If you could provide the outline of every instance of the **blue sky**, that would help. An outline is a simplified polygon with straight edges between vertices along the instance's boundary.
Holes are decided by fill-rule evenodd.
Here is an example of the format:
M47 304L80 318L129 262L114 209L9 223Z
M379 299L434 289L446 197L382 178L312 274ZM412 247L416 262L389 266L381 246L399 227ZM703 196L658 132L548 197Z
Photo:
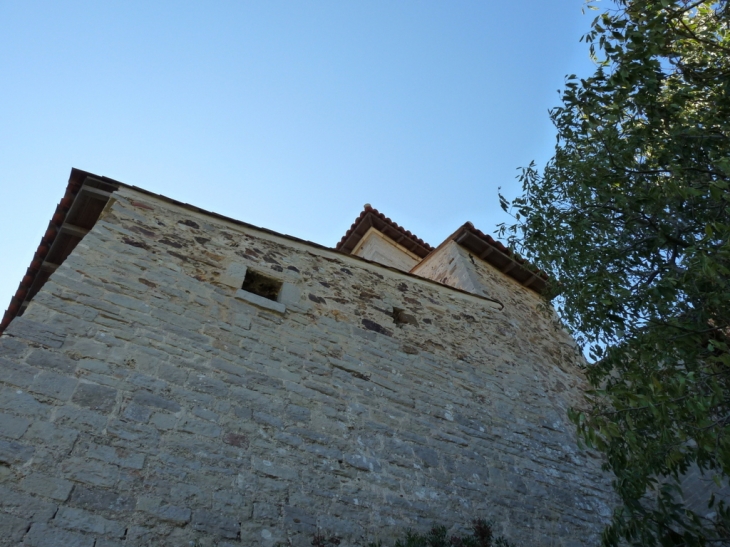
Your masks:
M556 140L546 111L557 104L566 73L589 74L594 69L579 38L587 31L595 12L582 13L583 0L502 2L484 1L332 1L186 2L182 1L0 2L0 314L6 308L63 193L72 166L94 172L232 217L333 247L367 202L435 246L467 219L489 234L506 218L498 206L498 186L510 197L518 194L517 167L548 160Z

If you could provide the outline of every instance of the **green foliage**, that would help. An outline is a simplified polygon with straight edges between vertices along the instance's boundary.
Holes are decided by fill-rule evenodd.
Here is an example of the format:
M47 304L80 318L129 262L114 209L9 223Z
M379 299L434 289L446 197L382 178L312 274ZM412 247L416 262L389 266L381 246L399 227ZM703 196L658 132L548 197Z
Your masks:
M341 544L341 539L337 536L324 534L320 529L314 535L311 544L314 547L335 547Z
M419 534L411 530L406 531L405 536L396 540L394 547L514 547L503 536L494 536L491 523L481 519L473 521L470 534L465 536L455 535L449 536L445 526L434 526L427 534ZM375 543L370 543L368 547L382 547L383 543L379 541Z
M586 79L568 76L561 105L549 113L559 133L555 154L540 173L532 164L522 172L523 195L511 203L518 223L500 228L520 251L551 275L550 295L559 313L596 362L585 370L593 387L587 408L573 410L572 416L585 443L605 453L621 503L604 535L604 545L617 545L623 540L633 545L709 545L730 542L730 511L710 498L696 512L682 505L680 479L693 465L722 483L730 474L730 126L730 0L614 0L615 9L598 15L585 38L598 65L594 75ZM511 205L500 195L505 210Z

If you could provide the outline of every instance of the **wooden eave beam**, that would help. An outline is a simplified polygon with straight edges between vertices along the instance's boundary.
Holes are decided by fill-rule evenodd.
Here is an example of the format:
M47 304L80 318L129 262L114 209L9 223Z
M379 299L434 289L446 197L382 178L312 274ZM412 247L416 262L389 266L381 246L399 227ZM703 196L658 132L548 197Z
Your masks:
M543 278L527 268L525 265L518 262L514 255L499 251L496 246L468 231L464 230L452 239L453 241L464 246L476 256L488 262L498 270L516 280L524 287L529 287L539 293L544 289L546 282Z
M107 201L110 197L112 193L96 188L87 185L83 185L79 192L87 195L90 197L100 200Z
M60 233L66 234L82 238L90 231L81 227L68 223L64 223L60 229Z
M59 265L48 261L44 261L41 265L41 270L43 270L51 273L55 272Z
M480 260L481 259L485 259L488 256L494 251L494 247L490 246L487 246L487 249L479 255Z

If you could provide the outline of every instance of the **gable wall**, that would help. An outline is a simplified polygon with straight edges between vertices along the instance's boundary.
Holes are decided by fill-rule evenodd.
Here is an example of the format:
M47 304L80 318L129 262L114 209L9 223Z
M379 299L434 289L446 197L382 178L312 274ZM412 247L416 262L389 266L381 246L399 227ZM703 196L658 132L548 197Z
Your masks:
M46 545L49 539L82 546L182 545L197 539L204 545L309 545L317 527L342 536L344 546L410 527L422 529L435 522L468 524L475 517L494 518L501 531L525 545L597 545L601 524L609 514L610 488L597 460L578 450L564 411L579 400L580 380L569 338L515 294L501 312L490 302L360 260L187 211L124 188L114 195L99 221L0 340L0 478L0 529L11 544ZM236 289L217 283L232 262L265 271L297 287L302 297L281 315L235 298ZM394 325L392 307L404 308L419 324Z
M407 272L411 270L420 260L420 258L374 228L370 228L362 238L351 254L388 266Z
M410 271L416 275L430 279L446 285L452 286L471 293L483 296L488 296L490 292L487 287L482 286L467 264L467 257L465 252L455 241L448 241L444 246L439 248Z

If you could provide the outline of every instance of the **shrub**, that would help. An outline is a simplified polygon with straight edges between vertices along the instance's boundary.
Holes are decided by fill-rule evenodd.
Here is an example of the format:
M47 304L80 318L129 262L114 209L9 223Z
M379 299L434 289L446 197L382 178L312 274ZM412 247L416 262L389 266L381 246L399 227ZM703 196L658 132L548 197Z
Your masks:
M492 528L492 524L482 519L472 521L471 533L463 536L455 535L449 536L445 526L433 526L427 534L420 534L411 530L406 531L404 537L396 539L394 547L515 547L502 536L495 536ZM369 543L368 547L383 547L382 541Z

